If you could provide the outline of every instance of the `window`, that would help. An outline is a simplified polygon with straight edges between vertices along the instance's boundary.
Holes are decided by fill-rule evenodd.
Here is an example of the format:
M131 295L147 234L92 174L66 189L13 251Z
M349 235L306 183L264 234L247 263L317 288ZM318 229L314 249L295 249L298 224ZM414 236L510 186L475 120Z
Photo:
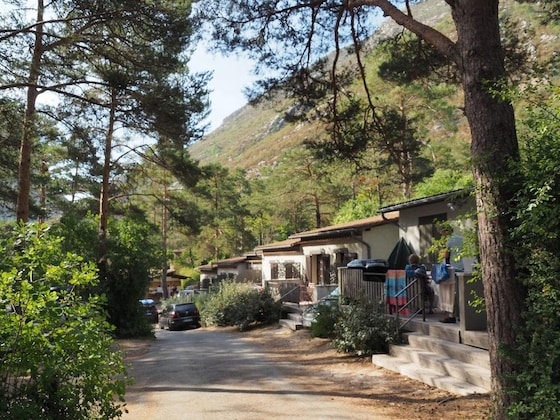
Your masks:
M335 260L334 265L335 269L337 267L346 266L348 262L352 261L352 260L357 258L357 253L353 252L348 252L348 248L343 248L335 250Z
M286 262L285 265L285 278L290 279L300 278L300 264L298 263L290 262Z
M278 263L274 262L275 263L271 263L271 279L278 279L279 270L278 267Z
M271 264L271 279L283 279L281 280L300 278L300 263L294 262L275 262Z
M419 235L419 252L421 256L425 257L427 263L432 264L438 262L436 253L428 253L428 250L432 244L434 239L439 239L440 235L436 228L436 223L448 220L447 219L447 215L444 213L435 215L420 217L418 221Z

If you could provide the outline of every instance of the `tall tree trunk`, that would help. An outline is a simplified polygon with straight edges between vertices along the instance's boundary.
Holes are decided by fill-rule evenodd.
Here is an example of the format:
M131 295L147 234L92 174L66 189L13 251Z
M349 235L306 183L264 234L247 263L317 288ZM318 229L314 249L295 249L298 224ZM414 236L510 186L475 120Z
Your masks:
M47 188L45 184L48 174L48 169L47 158L44 154L41 160L41 166L40 171L43 181L40 186L39 195L40 214L39 215L38 221L40 224L44 223L44 219L46 212L46 196L47 198L46 191Z
M471 152L476 191L481 264L487 312L492 382L497 418L506 418L506 410L510 402L506 376L513 371L507 358L499 356L500 347L514 345L516 329L521 323L521 315L524 299L524 289L516 274L513 255L510 251L509 231L512 227L511 206L513 197L519 185L519 180L508 168L511 162L519 161L519 153L515 127L514 113L511 104L489 93L488 89L505 80L505 74L499 29L498 12L498 1L484 0L452 1L452 13L458 32L457 50L460 57L460 67L465 98L465 113L470 126L472 139Z
M104 156L104 161L102 173L102 182L99 201L99 217L98 240L98 267L100 271L100 277L102 281L106 280L107 274L107 262L106 251L107 234L109 211L109 196L111 169L111 160L113 136L114 131L117 96L117 90L113 87L111 91L109 123L105 139Z
M413 19L399 10L389 0L355 0L349 4L356 6L365 4L379 7L397 23L415 33L457 64L462 76L462 81L465 98L465 112L471 131L471 154L473 175L475 180L481 264L487 315L495 415L497 419L505 419L512 397L509 393L508 375L514 373L514 367L507 358L500 356L500 347L514 345L517 327L521 324L524 301L526 291L517 276L509 237L513 219L510 207L515 193L520 185L519 180L507 166L520 160L513 107L507 102L489 92L492 87L499 89L499 83L505 82L506 77L498 14L499 0L446 0L452 11L452 15L457 31L457 42L455 43L438 31Z
M167 184L164 184L164 191L162 211L162 266L161 283L163 298L166 299L169 297L167 282L168 261L167 260L167 242L168 216L167 212L168 194Z
M18 175L18 193L16 207L16 217L18 221L27 222L30 215L31 168L31 164L33 145L33 137L35 129L36 103L38 92L37 84L39 79L41 63L43 52L43 23L44 7L43 0L38 0L37 5L37 14L35 30L35 42L33 48L33 53L28 80L27 96L26 107L23 124L22 137L20 148Z
M319 196L317 192L313 192L312 194L312 198L314 206L315 218L315 227L317 228L321 228L322 226L322 218L321 211L320 207L321 207Z

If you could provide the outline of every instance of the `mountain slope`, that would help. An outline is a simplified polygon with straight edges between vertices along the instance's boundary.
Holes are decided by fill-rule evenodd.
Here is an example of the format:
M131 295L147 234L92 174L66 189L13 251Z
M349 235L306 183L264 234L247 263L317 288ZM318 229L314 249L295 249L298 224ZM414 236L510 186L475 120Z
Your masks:
M204 139L191 146L190 151L192 156L203 164L218 163L229 168L240 168L246 170L249 175L257 173L262 166L274 166L282 151L301 145L305 139L315 139L325 136L325 129L318 121L302 123L291 123L286 121L284 117L295 103L293 99L280 99L275 102L266 101L257 106L247 105L226 118L220 127L207 135ZM434 122L432 127L425 127L427 138L433 153L445 148L445 152L438 152L443 156L450 153L466 156L470 140L469 130L465 120L461 114L462 96L460 91L447 99L456 108L457 114L452 131ZM502 7L512 16L525 16L537 33L527 48L551 55L558 45L558 33L556 29L539 26L531 5L522 5L510 0L503 2ZM449 9L444 0L427 0L416 5L413 10L415 18L425 23L436 27L453 38L454 29L449 14ZM394 34L401 29L388 19L378 26L370 45L375 46L381 40ZM385 93L389 87L375 76L378 63L375 57L369 57L366 62L367 68L373 82L375 92ZM349 56L346 63L354 57Z

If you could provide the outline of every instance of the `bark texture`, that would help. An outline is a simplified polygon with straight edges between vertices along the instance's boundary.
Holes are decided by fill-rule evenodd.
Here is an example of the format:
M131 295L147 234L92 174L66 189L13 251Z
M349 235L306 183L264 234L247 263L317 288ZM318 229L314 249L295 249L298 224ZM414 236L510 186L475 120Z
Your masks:
M112 165L111 162L113 143L113 137L115 128L117 100L117 92L115 88L111 88L111 93L109 118L109 122L105 139L104 156L104 160L102 172L102 180L99 203L98 252L98 265L100 272L100 279L106 280L107 270L107 233L110 207L109 205L110 195L110 182Z
M519 180L508 167L519 160L519 154L513 107L507 102L492 94L490 88L499 90L499 86L506 78L498 15L498 0L447 0L457 31L457 41L453 42L439 32L416 21L395 8L391 2L386 0L362 0L349 3L354 6L362 5L377 6L394 21L416 34L456 63L461 73L465 99L465 112L471 131L471 156L476 189L481 264L487 312L495 417L505 420L507 408L511 402L507 377L514 369L509 360L500 354L500 348L514 345L517 327L521 324L525 292L522 284L517 275L509 238L513 221L511 208L513 197L519 186Z
M520 160L512 105L489 93L490 88L498 87L505 78L504 59L500 39L498 15L498 1L482 0L452 1L452 15L458 32L457 48L465 98L465 112L471 131L471 156L473 163L473 173L477 188L476 192L481 263L487 313L492 375L492 387L495 400L496 418L506 418L505 411L509 404L508 387L506 375L512 372L512 367L507 358L500 356L500 347L514 345L516 327L520 324L523 301L523 287L517 276L509 236L512 225L511 204L519 183L512 171L508 169L510 163Z
M43 39L43 21L44 7L43 0L38 0L37 5L37 24L35 30L35 41L33 46L32 59L29 73L26 104L20 149L18 175L18 196L16 206L16 217L18 222L27 222L30 215L31 170L32 162L33 141L36 113L36 103L38 95L38 90L37 86L40 73L42 57L44 52Z

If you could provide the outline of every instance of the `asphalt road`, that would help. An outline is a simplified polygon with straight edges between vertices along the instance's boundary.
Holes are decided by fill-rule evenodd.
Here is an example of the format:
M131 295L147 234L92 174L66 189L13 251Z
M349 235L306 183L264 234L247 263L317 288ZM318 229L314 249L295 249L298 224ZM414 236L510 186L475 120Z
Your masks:
M260 349L241 339L239 335L215 330L195 329L182 331L156 330L157 340L151 345L148 353L134 359L129 372L136 382L127 392L126 399L129 412L122 417L127 420L182 419L291 419L368 419L377 418L364 408L354 407L350 410L348 406L328 396L302 389L294 384L281 371L277 362L270 361ZM282 363L298 363L287 361Z

